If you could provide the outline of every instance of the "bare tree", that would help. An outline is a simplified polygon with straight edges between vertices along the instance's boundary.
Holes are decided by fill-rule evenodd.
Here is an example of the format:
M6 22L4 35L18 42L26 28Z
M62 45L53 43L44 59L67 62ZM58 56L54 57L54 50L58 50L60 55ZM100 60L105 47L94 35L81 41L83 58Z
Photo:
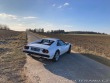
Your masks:
M0 30L10 30L10 28L6 25L4 25L0 24Z

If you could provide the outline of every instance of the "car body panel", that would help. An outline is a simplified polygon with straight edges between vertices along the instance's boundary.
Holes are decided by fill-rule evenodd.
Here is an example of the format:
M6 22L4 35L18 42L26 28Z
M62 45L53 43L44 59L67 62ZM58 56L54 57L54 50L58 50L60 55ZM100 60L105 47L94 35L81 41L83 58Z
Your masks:
M34 47L42 48L47 49L51 46L41 44L33 43L34 44L29 44L29 46Z

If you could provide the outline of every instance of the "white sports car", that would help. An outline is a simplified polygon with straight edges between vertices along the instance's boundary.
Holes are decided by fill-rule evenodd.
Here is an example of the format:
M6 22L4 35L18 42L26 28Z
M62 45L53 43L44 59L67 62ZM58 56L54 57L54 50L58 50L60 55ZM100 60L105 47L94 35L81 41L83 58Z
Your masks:
M58 61L59 60L59 56L65 53L70 53L71 51L71 44L67 42L65 42L59 39L53 38L44 38L39 40L38 40L34 42L27 44L29 45L24 46L23 51L24 52L31 55L35 56L39 56L44 58L51 59L54 61Z

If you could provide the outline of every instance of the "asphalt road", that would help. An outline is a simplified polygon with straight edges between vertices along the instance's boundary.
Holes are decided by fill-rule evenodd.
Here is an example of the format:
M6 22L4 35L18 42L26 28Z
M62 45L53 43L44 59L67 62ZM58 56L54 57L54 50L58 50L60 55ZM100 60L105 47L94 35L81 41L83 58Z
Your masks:
M27 76L28 76L30 81L32 82L30 83L38 83L36 82L43 83L110 83L110 67L104 65L100 63L86 57L78 53L73 52L70 54L65 54L61 56L59 61L57 62L53 62L50 60L43 59L39 58L31 57L32 56L27 56L27 62L25 66L27 69ZM30 33L28 33L28 43L39 39L40 38Z

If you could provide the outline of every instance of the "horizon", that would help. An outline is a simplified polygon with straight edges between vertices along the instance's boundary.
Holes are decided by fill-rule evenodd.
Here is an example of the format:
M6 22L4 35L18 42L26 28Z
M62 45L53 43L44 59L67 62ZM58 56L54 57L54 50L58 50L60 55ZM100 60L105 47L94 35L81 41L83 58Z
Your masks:
M94 33L97 33L97 34L95 34L95 35L110 35L110 34L107 34L107 33L95 32L95 31L66 31L64 30L64 32L70 32L71 33L71 32L79 32L79 33L75 33L75 34L85 34L86 33L86 34L89 34L92 35L93 34L94 35ZM8 27L9 29L8 29L9 31L17 31L17 30L13 30ZM48 33L48 31L46 31L44 30L44 33ZM57 31L61 29L53 30L53 31ZM0 29L0 30L7 30L7 29ZM22 32L23 30L22 31L18 31L18 32ZM52 30L49 30L50 33ZM35 30L30 28L31 30ZM29 30L29 29L23 31L25 31ZM84 32L84 33L80 33L80 32ZM91 32L93 32L92 34ZM34 28L37 29L37 28ZM88 32L88 33L85 32ZM38 33L39 33L39 32ZM90 33L89 32L90 32Z
M67 31L90 31L104 33L110 34L110 4L109 6L110 2L109 0L90 0L92 1L84 0L67 0L46 0L25 0L1 0L0 3L0 24L5 24L10 27L10 29L17 31L25 31L26 29L33 28L31 29L38 28L43 28L46 30L44 31L53 30L57 30L59 29Z

